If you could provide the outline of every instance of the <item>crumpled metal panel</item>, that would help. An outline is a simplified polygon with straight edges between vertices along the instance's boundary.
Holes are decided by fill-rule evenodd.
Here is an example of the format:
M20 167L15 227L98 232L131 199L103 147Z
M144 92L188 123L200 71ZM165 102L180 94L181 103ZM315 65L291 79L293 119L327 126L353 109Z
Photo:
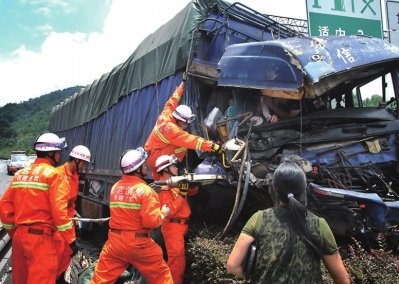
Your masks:
M358 36L337 36L335 37L296 38L290 39L282 43L282 47L294 55L298 60L304 71L309 83L312 84L318 82L321 78L335 74L347 72L362 67L372 64L391 61L399 61L399 48L380 39Z
M359 68L382 62L399 61L399 48L380 39L357 36L338 36L336 37L312 37L290 38L278 40L233 45L228 47L225 53L219 62L220 72L219 86L225 86L246 87L262 89L272 89L293 90L297 89L304 84L304 78L311 85L319 82L322 78L342 73L355 71Z
M295 65L291 63L290 56L281 46L280 41L267 41L265 42L258 42L232 45L227 48L219 63L220 73L220 77L218 85L223 86L230 86L246 88L272 89L295 90L302 85L303 79L302 70Z

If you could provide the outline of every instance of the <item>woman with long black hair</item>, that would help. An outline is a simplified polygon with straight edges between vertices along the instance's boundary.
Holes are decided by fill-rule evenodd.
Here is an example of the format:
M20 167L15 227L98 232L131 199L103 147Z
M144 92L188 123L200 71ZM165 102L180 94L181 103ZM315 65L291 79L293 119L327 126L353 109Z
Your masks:
M334 237L326 221L306 210L306 177L304 171L296 163L288 161L281 163L274 173L272 183L277 199L277 206L257 212L249 219L242 231L229 257L227 264L227 271L242 278L249 278L254 283L322 283L320 258L322 260L335 283L350 283L349 276L343 263ZM255 268L253 274L249 276L244 274L243 265L244 259L250 246L255 241L258 247Z

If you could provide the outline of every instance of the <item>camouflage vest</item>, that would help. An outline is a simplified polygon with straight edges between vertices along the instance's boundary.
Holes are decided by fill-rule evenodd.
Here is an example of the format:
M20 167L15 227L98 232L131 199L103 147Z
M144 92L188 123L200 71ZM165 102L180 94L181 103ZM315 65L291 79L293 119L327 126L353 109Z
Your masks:
M292 236L292 249L290 254L287 250L289 239L289 232L287 220L288 216L288 212L287 208L275 208L266 209L263 213L263 223L256 238L258 245L258 252L256 266L254 274L251 278L251 283L291 283L296 284L300 283L309 284L322 282L321 274L320 259L308 245L306 244L297 236ZM320 240L320 230L318 217L309 212L307 218L308 225L313 236Z

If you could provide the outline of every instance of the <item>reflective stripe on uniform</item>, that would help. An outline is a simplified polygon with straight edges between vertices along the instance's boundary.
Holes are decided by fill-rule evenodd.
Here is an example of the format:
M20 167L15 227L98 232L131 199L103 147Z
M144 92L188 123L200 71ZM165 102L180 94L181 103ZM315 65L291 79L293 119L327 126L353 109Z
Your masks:
M3 227L7 230L10 230L14 228L15 227L14 224L10 224L2 223Z
M65 231L73 227L73 224L71 220L70 222L66 223L67 224L57 226L57 230L60 231L60 232Z
M204 140L202 137L199 137L199 138L196 145L196 150L201 150L201 147Z
M30 182L20 181L18 182L14 182L11 184L11 188L30 188L35 189L42 190L44 191L49 190L49 184L45 183L37 182Z
M175 154L178 154L186 151L188 149L184 147L180 147L182 148L176 148L174 151Z
M163 136L163 135L155 125L154 130L155 132L160 139L166 144L170 144L170 141Z
M141 204L137 203L118 202L110 202L110 208L122 208L135 209L139 209L141 208Z

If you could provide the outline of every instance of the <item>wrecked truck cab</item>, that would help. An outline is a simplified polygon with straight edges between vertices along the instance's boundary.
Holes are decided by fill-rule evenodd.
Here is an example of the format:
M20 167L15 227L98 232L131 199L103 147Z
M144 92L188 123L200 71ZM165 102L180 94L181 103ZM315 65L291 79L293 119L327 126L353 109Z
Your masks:
M308 181L327 188L335 188L369 194L377 194L384 202L399 201L398 156L399 121L398 116L398 78L399 48L379 39L359 36L347 36L345 37L311 37L290 38L265 42L247 43L229 46L219 62L220 76L217 85L239 102L236 106L240 113L250 110L254 115L262 118L242 125L236 129L236 136L247 144L252 168L248 185L253 188L269 187L273 171L281 161L287 158L293 159L307 171ZM371 208L359 202L322 199L313 195L308 197L308 205L311 210L327 219L334 232L340 235L346 235L372 228L380 229L391 224L385 224L385 213L363 212ZM282 118L275 124L267 123L259 109L259 99L265 95L277 100L294 100L300 108L299 116L291 118ZM374 213L379 218L373 218Z
M283 159L290 154L308 171L308 179L323 188L336 187L361 191L374 190L385 199L392 199L395 206L396 176L397 104L397 48L376 39L362 37L308 38L291 29L288 25L279 24L271 17L255 11L239 3L230 4L221 0L195 0L188 3L178 14L147 37L125 61L53 109L48 130L58 135L67 137L70 145L87 145L96 161L95 167L81 172L76 209L85 218L109 218L109 195L113 185L121 176L118 157L127 149L136 148L144 145L167 101L181 81L184 73L188 75L185 92L180 103L188 105L197 114L197 118L190 126L191 133L223 143L227 149L222 157L212 154L204 160L202 154L190 149L183 163L189 173L200 170L225 176L225 180L201 187L198 195L192 197L192 217L226 224L226 230L236 221L245 222L254 212L271 206L270 182L274 170ZM261 95L288 99L301 107L299 116L281 119L275 124L267 123L259 109ZM340 208L332 210L323 199L323 203L309 202L315 209L330 208L332 212L353 212L357 205L350 203L351 207L343 207L347 202L338 202ZM374 85L373 81L378 81L378 86L389 86L377 92L370 92L369 84ZM347 231L348 225L344 228L332 228L336 231ZM379 95L376 103L373 94ZM64 152L63 161L68 158ZM334 220L326 218L332 224Z
M259 113L259 98L264 95L279 99L297 100L301 110L296 118L282 119L275 125L264 122L258 125L252 126L254 132L262 139L266 134L268 146L276 148L293 141L298 142L313 143L352 139L358 137L364 138L382 134L397 133L399 129L397 123L398 78L397 65L399 61L399 49L378 39L355 36L348 37L294 38L229 46L219 62L220 72L219 86L230 87L233 94L241 94L241 102L245 101L241 108ZM381 86L380 90L372 95L379 96L378 104L373 106L363 105L370 101L371 95L377 83ZM245 133L246 129L240 128L239 133ZM345 47L345 59L341 56ZM271 158L272 155L267 155L262 158ZM310 67L314 64L321 68ZM270 52L270 45L274 51ZM315 136L312 132L319 132Z

